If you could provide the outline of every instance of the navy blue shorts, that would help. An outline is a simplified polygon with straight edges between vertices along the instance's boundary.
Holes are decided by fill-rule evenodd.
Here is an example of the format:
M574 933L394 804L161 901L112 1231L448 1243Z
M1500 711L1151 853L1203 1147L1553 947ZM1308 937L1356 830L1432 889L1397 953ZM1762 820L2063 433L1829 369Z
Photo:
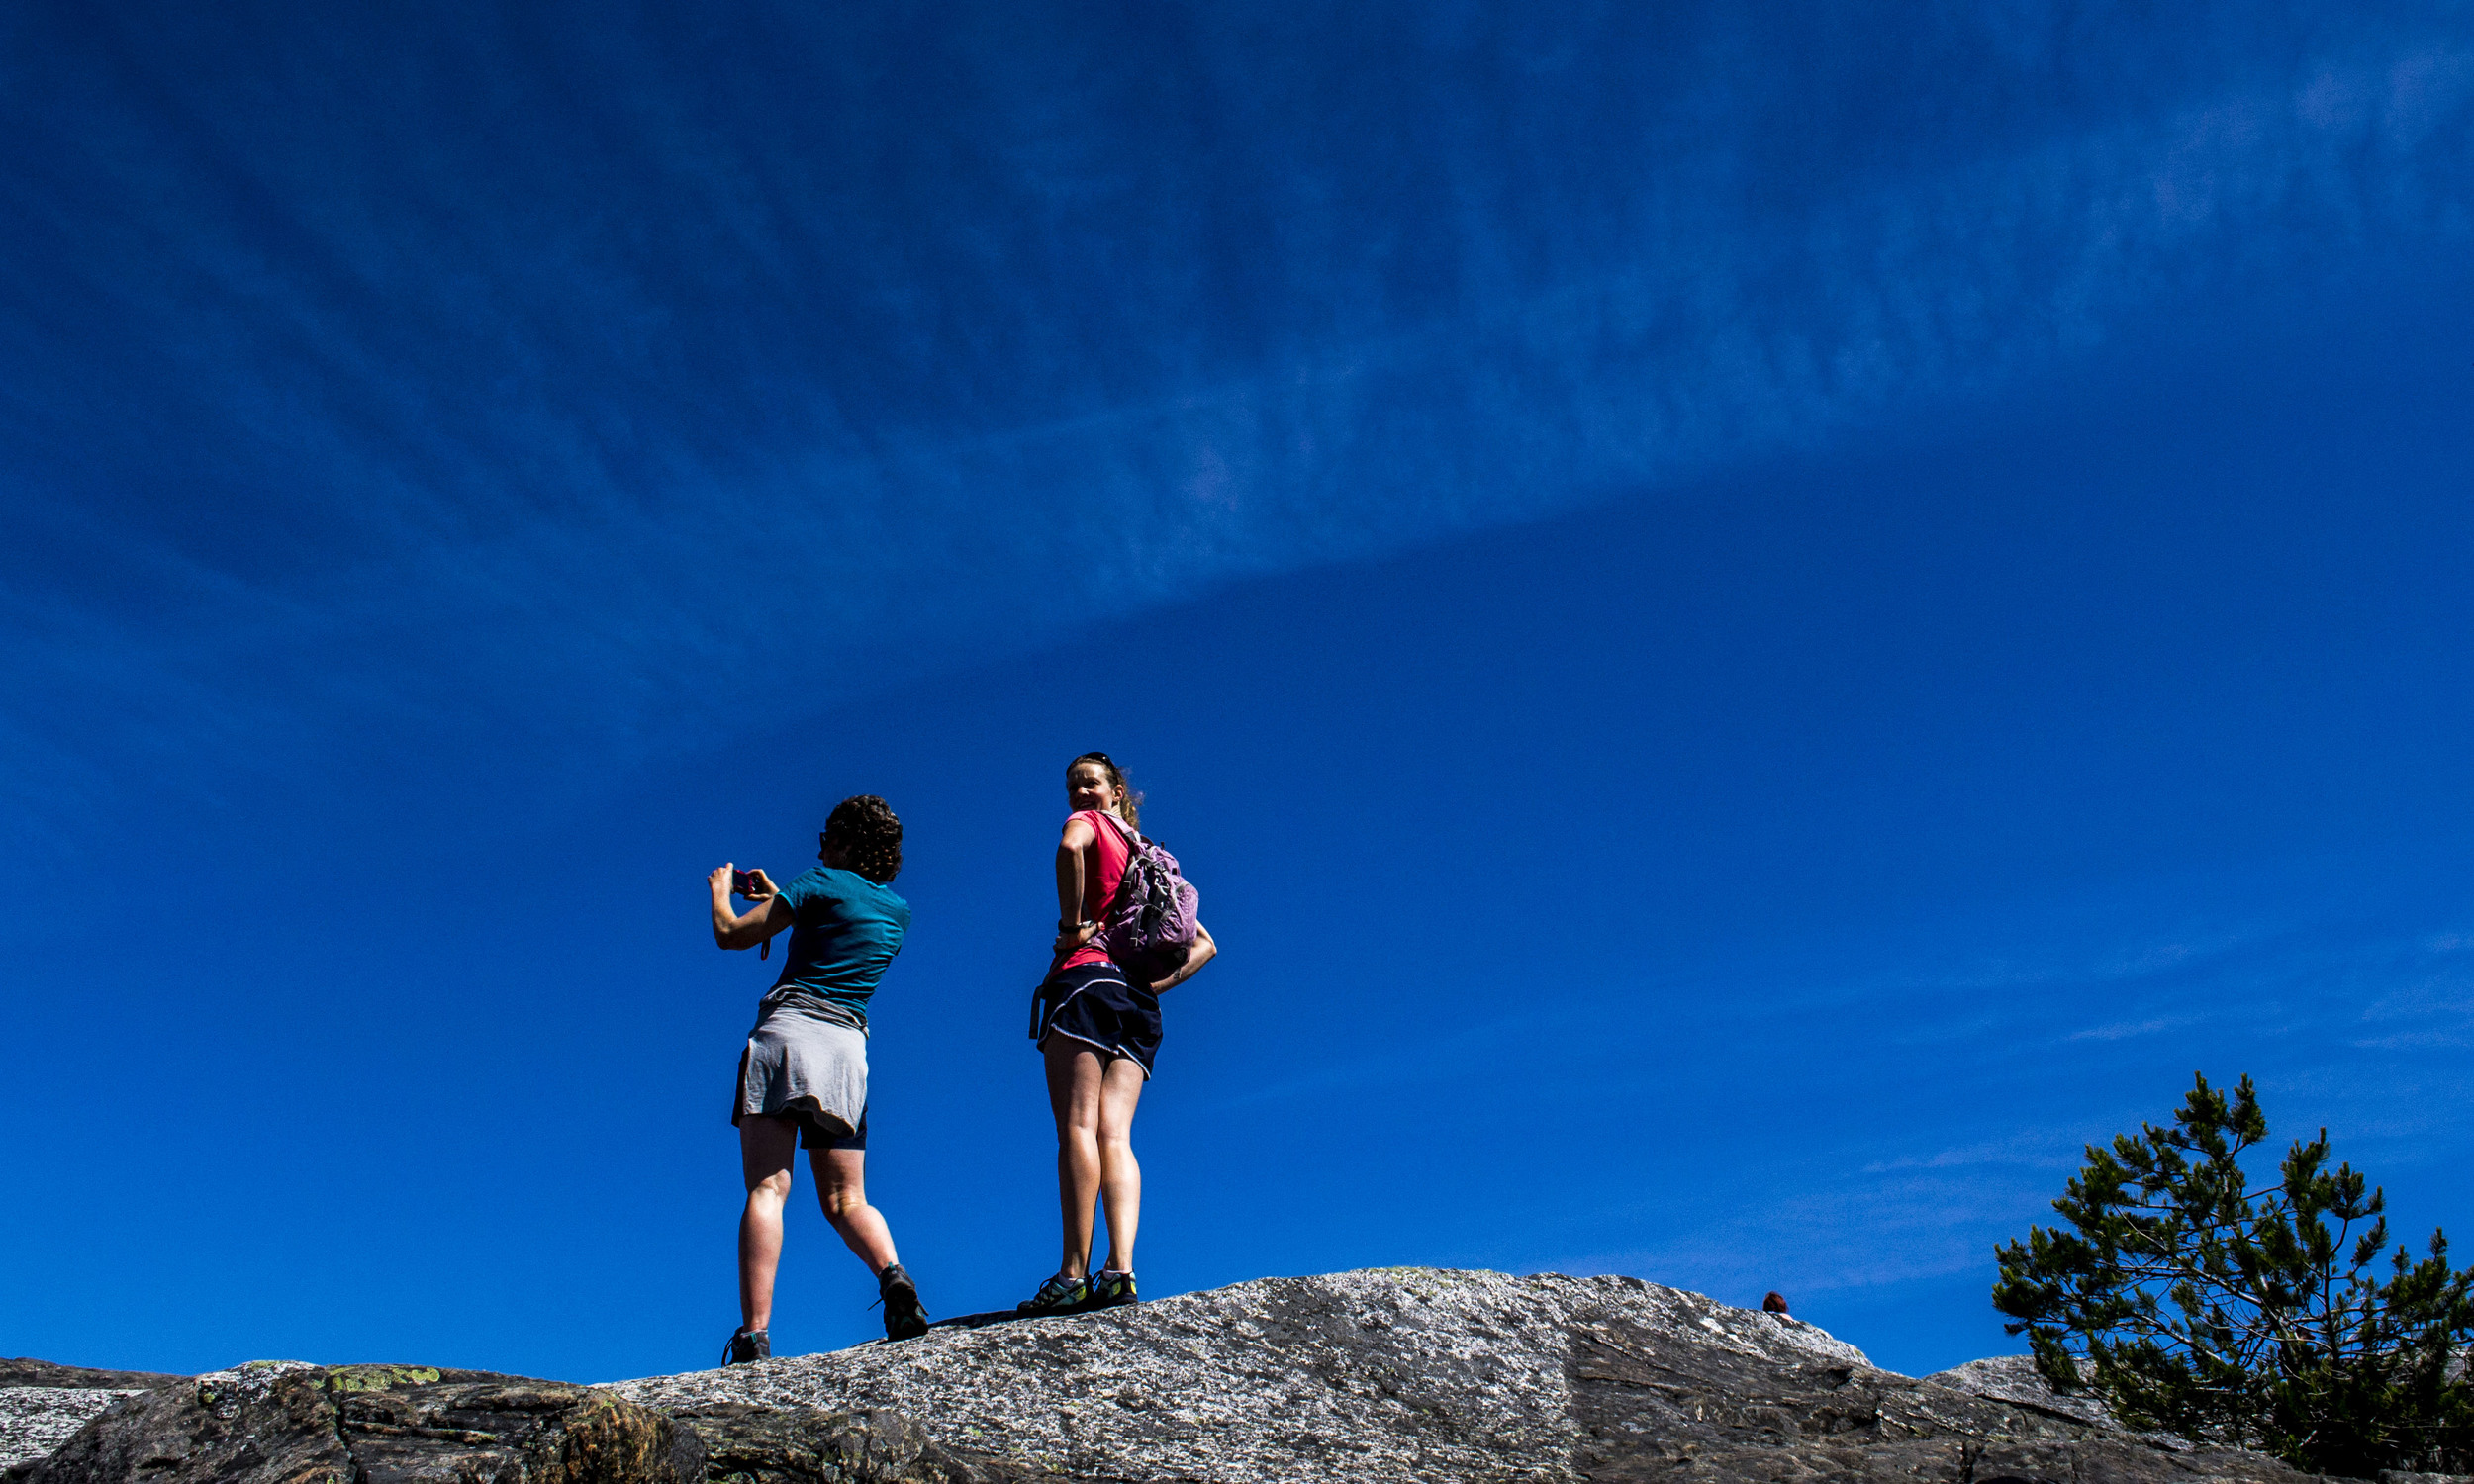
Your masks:
M1035 992L1031 1039L1044 1046L1052 1034L1090 1045L1103 1056L1123 1056L1135 1060L1149 1078L1164 1034L1158 996L1148 989L1129 983L1122 970L1112 963L1066 968L1041 984Z
M735 1126L741 1118L770 1117L796 1122L800 1133L799 1147L809 1150L844 1150L865 1151L868 1139L868 1114L864 1107L856 1128L845 1134L834 1134L819 1118L806 1110L793 1108L774 1115L742 1114L732 1120Z
M863 1107L856 1128L845 1135L829 1134L821 1124L810 1118L801 1117L801 1147L808 1150L839 1150L866 1151L868 1136L868 1111Z

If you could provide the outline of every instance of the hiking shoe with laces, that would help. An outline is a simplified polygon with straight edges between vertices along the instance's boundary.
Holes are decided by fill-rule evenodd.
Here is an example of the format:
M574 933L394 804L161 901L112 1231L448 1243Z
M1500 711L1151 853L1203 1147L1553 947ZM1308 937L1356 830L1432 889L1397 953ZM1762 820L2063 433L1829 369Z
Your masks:
M880 1298L884 1306L884 1321L887 1339L893 1341L915 1339L925 1334L929 1328L927 1315L911 1278L899 1263L888 1264L880 1275Z
M725 1345L724 1364L740 1364L770 1358L769 1330L748 1331L742 1328L731 1335Z
M1077 1312L1089 1303L1090 1290L1087 1278L1069 1278L1060 1273L1046 1279L1032 1297L1017 1304L1017 1312L1026 1315L1051 1315Z
M1139 1303L1135 1274L1130 1271L1103 1271L1091 1280L1091 1307L1095 1309Z

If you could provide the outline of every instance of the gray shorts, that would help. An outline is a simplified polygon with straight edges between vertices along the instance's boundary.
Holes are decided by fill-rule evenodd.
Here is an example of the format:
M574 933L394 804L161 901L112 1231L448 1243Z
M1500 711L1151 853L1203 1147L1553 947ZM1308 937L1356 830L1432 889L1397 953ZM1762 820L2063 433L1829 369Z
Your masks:
M735 1126L748 1115L792 1118L800 1124L805 1149L865 1149L868 1090L867 1034L862 1030L788 1006L768 1008L750 1034L740 1058L730 1121Z

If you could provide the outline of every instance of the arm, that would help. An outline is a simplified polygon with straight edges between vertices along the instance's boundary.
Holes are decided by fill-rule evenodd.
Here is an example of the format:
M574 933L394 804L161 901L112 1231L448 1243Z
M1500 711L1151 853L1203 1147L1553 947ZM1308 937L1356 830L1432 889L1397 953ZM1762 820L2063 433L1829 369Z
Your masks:
M793 913L761 870L751 871L752 881L762 896L751 896L751 908L744 914L736 913L730 905L732 865L726 863L708 876L712 901L712 924L716 946L726 950L745 950L793 925Z
M1204 927L1197 921L1193 946L1185 961L1168 976L1150 986L1155 994L1165 993L1185 981L1216 956L1216 944Z
M1068 820L1056 856L1056 874L1060 913L1050 972L1091 940L1101 924L1082 919L1086 885L1086 853L1096 841L1092 825L1080 817Z

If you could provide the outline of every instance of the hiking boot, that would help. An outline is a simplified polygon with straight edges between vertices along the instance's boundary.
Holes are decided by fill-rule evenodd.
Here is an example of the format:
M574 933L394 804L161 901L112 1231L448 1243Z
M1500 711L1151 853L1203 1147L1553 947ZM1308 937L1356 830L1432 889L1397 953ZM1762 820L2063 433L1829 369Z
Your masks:
M1091 1307L1094 1309L1139 1303L1135 1274L1130 1271L1103 1271L1091 1280Z
M1060 1273L1046 1279L1032 1297L1017 1304L1017 1312L1024 1315L1052 1315L1078 1312L1088 1304L1091 1295L1087 1278L1069 1278Z
M911 1278L898 1262L887 1265L880 1275L880 1297L884 1307L884 1321L887 1339L893 1341L915 1339L925 1334L929 1328L927 1315Z
M725 1346L724 1364L740 1364L770 1358L769 1330L748 1331L742 1328L731 1335Z

